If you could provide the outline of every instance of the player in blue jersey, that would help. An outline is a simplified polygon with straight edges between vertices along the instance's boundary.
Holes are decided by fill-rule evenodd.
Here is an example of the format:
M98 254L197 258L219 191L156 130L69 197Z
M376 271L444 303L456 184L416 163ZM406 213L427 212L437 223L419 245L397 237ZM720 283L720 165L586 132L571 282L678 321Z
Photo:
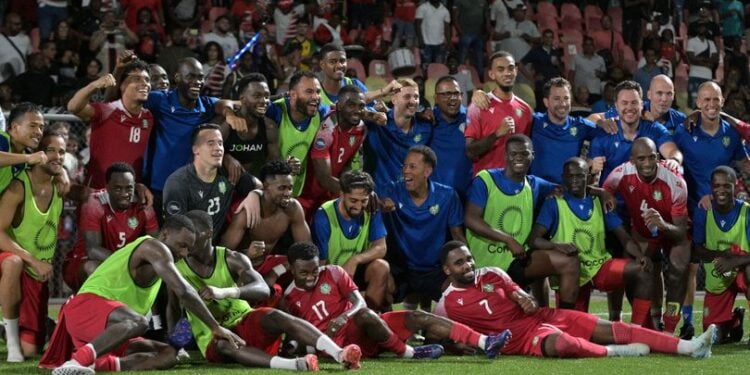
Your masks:
M432 177L433 181L453 187L460 196L464 196L471 182L472 174L472 161L466 156L464 131L467 125L466 108L461 104L462 92L456 79L450 76L443 76L436 81L435 88L435 106L432 113L436 123L433 129L433 135L430 146L436 154L439 162Z
M570 157L579 156L584 141L591 140L597 136L606 134L603 130L597 129L596 124L584 118L576 116L570 116L571 104L571 85L567 80L561 77L556 77L546 82L543 88L543 102L547 109L545 113L535 113L533 119L531 137L535 153L530 172L533 175L558 184L562 183L562 164Z
M397 285L396 302L403 299L405 308L414 309L420 304L429 310L431 300L437 301L440 297L445 276L441 269L439 257L439 251L449 232L452 239L464 240L463 227L463 208L454 188L431 181L430 177L438 162L434 152L428 146L418 145L409 149L404 162L403 173L403 180L392 181L384 187L381 195L385 222L388 233L388 260Z
M409 78L402 78L397 81L402 85L400 91L392 97L393 107L387 114L387 124L383 126L372 126L368 123L369 132L365 141L365 168L374 178L376 191L380 194L389 182L397 180L401 177L402 167L410 147L417 145L426 145L430 142L433 132L432 124L421 120L415 117L419 101L419 92L417 83Z

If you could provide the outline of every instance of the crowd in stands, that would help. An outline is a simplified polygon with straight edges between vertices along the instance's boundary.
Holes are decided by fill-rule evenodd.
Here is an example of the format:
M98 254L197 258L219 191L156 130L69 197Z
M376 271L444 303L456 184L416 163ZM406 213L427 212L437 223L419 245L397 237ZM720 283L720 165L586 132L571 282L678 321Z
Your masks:
M692 337L692 297L696 268L689 260L712 262L687 239L687 219L705 208L717 180L728 179L744 194L750 113L750 66L746 52L750 39L750 6L736 0L591 0L569 1L473 0L10 0L0 2L0 109L5 112L0 169L8 169L8 191L18 193L14 178L54 157L35 154L36 144L61 145L62 176L51 170L36 171L67 192L65 208L81 207L79 219L66 218L57 228L60 241L78 242L64 257L66 291L76 291L114 251L147 233L163 240L158 229L165 219L198 210L208 212L209 243L243 250L270 285L269 307L280 301L278 281L291 265L272 256L284 255L290 244L312 241L320 248L320 260L341 266L365 292L367 307L388 312L394 300L411 309L440 300L446 271L440 248L449 239L467 242L479 266L502 267L523 287L550 276L559 282L558 307L587 311L590 288L598 288L598 269L618 268L626 284L635 324L673 333L683 313L682 337ZM571 215L598 215L602 236L592 235L590 246L603 246L606 220L607 246L621 249L615 256L632 262L626 267L607 256L579 260L552 242L573 229L559 217L563 205L545 197L563 190L567 199L584 202ZM37 113L77 116L46 122L45 130L62 136L63 141L27 135ZM661 296L653 296L643 277L664 277L666 302L663 316ZM108 225L91 218L106 217L130 229L93 236ZM636 246L671 248L664 259L654 260ZM644 177L655 181L640 207L634 206ZM595 175L592 199L585 187L576 196L574 179L588 180ZM729 341L731 322L723 316L707 323L730 324L718 330ZM609 318L619 321L621 308L612 304ZM664 274L651 270L651 261L667 265ZM76 201L80 187L96 192ZM50 277L43 266L32 265L36 274ZM0 247L11 242L0 235Z

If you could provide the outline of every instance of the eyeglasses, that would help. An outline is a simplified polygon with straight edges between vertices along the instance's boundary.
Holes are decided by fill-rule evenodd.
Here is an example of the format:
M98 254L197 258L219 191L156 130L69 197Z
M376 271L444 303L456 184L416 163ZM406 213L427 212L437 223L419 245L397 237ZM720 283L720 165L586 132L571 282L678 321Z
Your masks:
M460 91L454 91L450 92L441 92L435 94L437 95L446 98L460 98L462 94Z

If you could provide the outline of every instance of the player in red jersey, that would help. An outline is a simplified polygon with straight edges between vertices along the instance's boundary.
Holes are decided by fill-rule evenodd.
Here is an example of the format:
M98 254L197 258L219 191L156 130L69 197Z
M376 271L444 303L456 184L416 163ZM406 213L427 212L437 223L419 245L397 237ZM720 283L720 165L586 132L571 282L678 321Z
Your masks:
M321 204L338 196L340 189L338 178L344 170L361 168L361 156L359 152L364 141L366 133L366 127L362 119L365 109L365 97L361 90L355 86L351 85L340 88L335 112L329 115L319 128L310 151L311 162L308 166L307 180L302 193L298 198L305 211L307 222L310 223L317 209Z
M439 358L443 352L443 347L437 344L414 347L405 344L406 340L419 330L423 330L428 338L449 339L459 343L483 349L489 358L494 358L509 339L509 331L491 336L482 335L460 323L456 323L423 311L411 310L385 313L379 316L367 307L364 300L350 276L341 267L333 265L320 267L318 248L311 242L297 242L289 248L288 257L294 281L287 289L283 301L283 306L291 314L306 320L331 337L340 346L355 343L361 348L363 357L374 357L384 349L391 351L404 358Z
M658 155L655 143L650 138L638 138L633 143L631 151L630 161L623 164L613 170L604 183L604 188L611 193L619 193L623 198L630 216L632 237L652 257L661 249L668 257L669 265L665 282L667 308L663 317L666 331L673 333L680 318L680 309L686 293L686 273L690 259L691 243L687 236L688 213L687 206L687 187L683 178L658 161Z
M289 266L285 255L270 254L266 249L265 241L252 241L247 249L244 253L250 260L253 267L263 278L270 289L270 295L268 299L260 302L251 303L253 307L267 306L268 307L277 307L283 296L283 288L279 282L279 278L287 273Z
M92 193L87 200L81 207L79 218L78 238L73 250L68 252L63 266L63 279L72 290L77 291L88 276L110 255L119 248L145 234L155 236L159 229L153 208L140 205L135 198L135 172L131 166L125 163L113 163L106 171L107 188Z
M441 250L441 262L451 284L444 292L436 310L438 314L446 316L455 321L463 323L487 335L507 329L513 333L513 339L503 348L502 353L537 356L571 358L617 356L639 356L647 354L651 351L691 356L695 358L710 358L716 328L713 324L700 336L690 341L680 339L667 334L650 330L642 327L621 322L610 322L580 311L539 307L533 298L525 292L501 269L491 267L476 269L471 252L465 244L459 241L452 241L445 244Z
M100 189L106 186L105 171L114 162L125 162L133 166L136 172L135 179L140 183L144 157L151 132L154 127L154 119L152 113L144 107L151 87L148 64L137 60L127 64L117 80L110 74L101 77L78 91L68 103L67 109L85 122L89 122L91 127L90 160L87 167L91 188ZM97 90L114 86L118 84L122 99L106 103L90 103L90 98Z

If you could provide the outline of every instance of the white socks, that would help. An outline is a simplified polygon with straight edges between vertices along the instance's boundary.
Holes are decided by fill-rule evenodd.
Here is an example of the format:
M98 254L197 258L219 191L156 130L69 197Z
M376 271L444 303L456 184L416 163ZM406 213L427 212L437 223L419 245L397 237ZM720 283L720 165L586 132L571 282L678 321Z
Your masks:
M405 346L405 351L402 356L404 358L413 358L414 356L414 349L412 346L408 345Z
M486 346L487 335L480 335L480 337L478 341L478 347L484 350Z
M18 318L14 319L9 319L5 318L4 322L6 334L6 341L8 353L7 358L7 362L24 362L24 357L21 348L19 334L19 325Z
M276 356L271 358L270 364L270 368L274 369L278 369L297 370L297 359L289 359Z
M341 359L340 358L342 350L331 338L324 334L320 335L316 342L315 347L318 351L321 351L327 354L333 358L338 362L341 363Z

